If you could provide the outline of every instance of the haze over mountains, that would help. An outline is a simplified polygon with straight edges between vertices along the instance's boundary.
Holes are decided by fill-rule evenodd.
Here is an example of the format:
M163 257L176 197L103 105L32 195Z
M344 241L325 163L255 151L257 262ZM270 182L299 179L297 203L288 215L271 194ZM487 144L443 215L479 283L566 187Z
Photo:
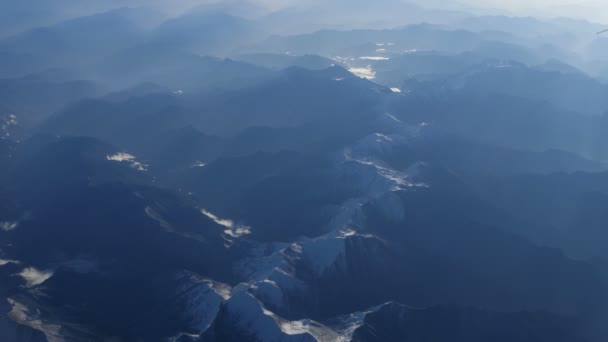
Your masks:
M527 11L519 4L494 9L477 2L334 1L276 2L220 1L87 2L66 0L0 4L0 341L24 341L305 341L604 342L608 337L608 38L596 34L604 25L580 18L554 17L556 3L535 2L538 17L516 15Z

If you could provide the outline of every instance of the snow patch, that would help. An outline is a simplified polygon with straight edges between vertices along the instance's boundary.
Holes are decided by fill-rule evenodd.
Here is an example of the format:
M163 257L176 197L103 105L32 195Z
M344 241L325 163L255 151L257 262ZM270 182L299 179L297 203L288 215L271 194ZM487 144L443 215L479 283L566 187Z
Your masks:
M247 235L251 234L251 230L250 227L244 226L239 226L234 229L226 230L223 232L233 238L240 238Z
M390 58L381 56L362 56L364 57L359 57L360 60L377 61L385 61L390 60Z
M354 67L349 69L348 71L361 78L371 80L375 79L376 74L374 70L373 70L371 66L366 66L368 67Z
M9 231L11 231L17 228L19 224L19 222L0 222L0 230L8 232Z
M0 130L3 134L3 138L9 138L11 135L11 128L14 126L18 125L17 117L13 114L9 114L11 115L6 116L4 120L0 123Z
M227 228L233 228L235 223L231 220L227 219L222 219L215 215L205 209L202 209L201 212L206 216L214 221L214 222Z
M47 342L62 342L66 340L60 335L61 326L55 324L51 324L42 320L39 310L32 311L25 305L13 299L9 298L8 301L12 308L8 315L9 318L20 325L26 326L41 332L45 335Z
M242 225L236 225L232 220L220 218L209 211L203 208L200 212L212 220L216 223L228 229L223 232L233 238L240 238L247 235L251 234L251 227Z
M26 282L26 288L32 288L41 285L53 276L54 272L53 270L39 270L33 267L29 267L22 270L18 275L23 278Z
M10 264L17 264L21 263L19 261L11 260L0 259L0 266L4 266Z
M112 161L122 162L135 160L135 156L132 155L127 153L119 153L109 156L107 156L107 160Z
M339 332L340 336L339 342L348 342L352 341L353 335L357 329L364 325L367 312L357 312L340 318L341 324Z
M197 161L190 167L193 168L201 168L206 166L207 164L203 162L199 161Z
M147 171L147 169L148 165L142 164L143 163L137 161L135 156L131 155L132 154L120 152L113 155L107 155L106 158L108 161L123 162L130 164L130 168L131 167L139 171Z
M329 224L329 228L334 231L350 227L360 226L364 220L363 207L372 200L385 199L389 217L402 218L404 214L399 200L393 192L409 189L413 187L427 187L427 185L413 182L413 178L421 173L416 163L403 171L394 169L382 161L382 157L392 153L394 146L408 142L407 138L401 135L392 135L388 136L380 133L376 133L368 136L346 149L337 161L337 178L347 182L358 191L358 196L348 199L341 205L329 209L332 214L332 219Z
M392 120L398 123L402 123L402 121L400 120L392 114L387 112L387 113L384 114Z
M340 326L337 332L341 335L338 342L348 342L352 341L355 331L359 328L365 324L365 320L368 314L377 312L381 309L388 304L384 304L365 311L357 312L337 318L340 323Z
M226 308L229 316L241 332L245 335L249 335L260 341L278 341L285 342L289 341L306 342L322 342L337 341L338 335L330 329L320 324L310 320L292 321L284 320L265 308L254 296L247 292L246 287L239 287L237 292L227 303Z
M355 58L349 57L334 56L333 59L334 60L341 63L346 64L349 62L355 61Z
M403 190L414 185L409 180L407 174L384 165L380 160L358 158L349 151L344 152L344 163L340 169L342 179L345 179L351 183L363 197L370 198L376 197L387 192Z
M354 160L354 161L363 165L370 166L376 169L379 175L392 182L395 184L390 191L395 191L402 190L405 188L413 186L413 184L408 180L408 176L404 173L379 164L379 163L374 161L358 160Z

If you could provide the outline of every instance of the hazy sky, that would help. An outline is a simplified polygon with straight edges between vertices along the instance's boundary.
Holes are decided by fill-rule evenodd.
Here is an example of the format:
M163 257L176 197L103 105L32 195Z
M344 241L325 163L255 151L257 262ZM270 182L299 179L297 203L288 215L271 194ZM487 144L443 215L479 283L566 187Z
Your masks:
M314 5L321 9L329 3L347 8L355 2L361 7L369 6L376 7L401 1L413 3L426 7L494 14L529 15L539 17L546 17L565 16L583 18L608 24L608 0L219 0L221 4L231 4L238 7L242 2L249 1L270 9L278 9L290 6L304 7ZM143 6L160 8L174 16L190 8L203 4L218 1L218 0L18 0L0 0L0 36L22 29L35 26L47 25L65 18L107 10L112 8L128 6Z
M421 6L449 9L456 9L475 8L489 10L499 10L516 15L551 16L573 16L590 20L608 22L608 0L403 0L407 2L415 3ZM313 3L322 5L334 1L349 2L344 0L250 0L263 6L276 9L295 5L306 6ZM206 2L213 2L213 0L130 0L140 4L148 4L152 2L176 10L187 8ZM384 2L391 2L400 0L352 0L359 2L369 2L370 6L379 6ZM225 2L237 2L240 0L221 0Z
M608 1L588 0L461 0L462 2L476 7L487 8L496 8L505 10L520 15L549 16L570 16L583 17L591 20L608 22Z

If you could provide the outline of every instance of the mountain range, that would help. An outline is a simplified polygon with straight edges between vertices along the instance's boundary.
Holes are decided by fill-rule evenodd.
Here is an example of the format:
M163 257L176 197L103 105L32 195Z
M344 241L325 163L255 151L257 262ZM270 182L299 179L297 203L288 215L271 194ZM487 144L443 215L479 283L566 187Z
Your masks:
M335 1L322 11L318 3L275 9L237 1L200 6L184 13L179 2L171 15L140 8L89 7L66 1L53 5L75 14L69 20L40 3L36 9L49 11L47 21L35 16L0 24L0 68L0 340L21 342L124 341L350 341L363 342L408 341L603 342L608 335L608 277L605 224L608 195L607 85L600 37L580 38L599 24L569 19L543 19L477 15L458 5L435 9L401 1L386 1L370 9L369 2Z

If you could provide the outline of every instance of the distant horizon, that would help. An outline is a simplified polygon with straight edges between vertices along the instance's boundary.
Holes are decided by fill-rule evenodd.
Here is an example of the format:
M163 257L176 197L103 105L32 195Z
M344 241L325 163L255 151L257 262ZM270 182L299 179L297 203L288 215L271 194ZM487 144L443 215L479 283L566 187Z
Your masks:
M314 9L321 12L326 7L341 6L342 0L334 1L328 3L317 0L295 0L287 1L265 0L182 0L172 1L170 6L164 1L157 0L147 1L137 0L117 1L113 0L100 2L92 1L85 4L81 2L72 0L63 0L56 3L46 3L40 6L8 3L0 4L0 37L13 35L34 28L52 25L62 21L121 8L146 8L157 11L165 17L175 17L193 10L200 6L210 5L237 8L242 11L239 16L256 15L248 9L258 5L261 13L269 14L289 9L298 10ZM567 0L547 1L548 0L514 1L505 1L491 0L487 1L471 0L458 0L449 2L434 0L425 1L419 0L390 0L391 4L401 3L414 5L425 9L460 12L462 15L481 16L532 17L543 20L562 18L585 20L591 23L604 24L608 26L608 3L592 0L571 1ZM361 7L365 2L358 2Z

